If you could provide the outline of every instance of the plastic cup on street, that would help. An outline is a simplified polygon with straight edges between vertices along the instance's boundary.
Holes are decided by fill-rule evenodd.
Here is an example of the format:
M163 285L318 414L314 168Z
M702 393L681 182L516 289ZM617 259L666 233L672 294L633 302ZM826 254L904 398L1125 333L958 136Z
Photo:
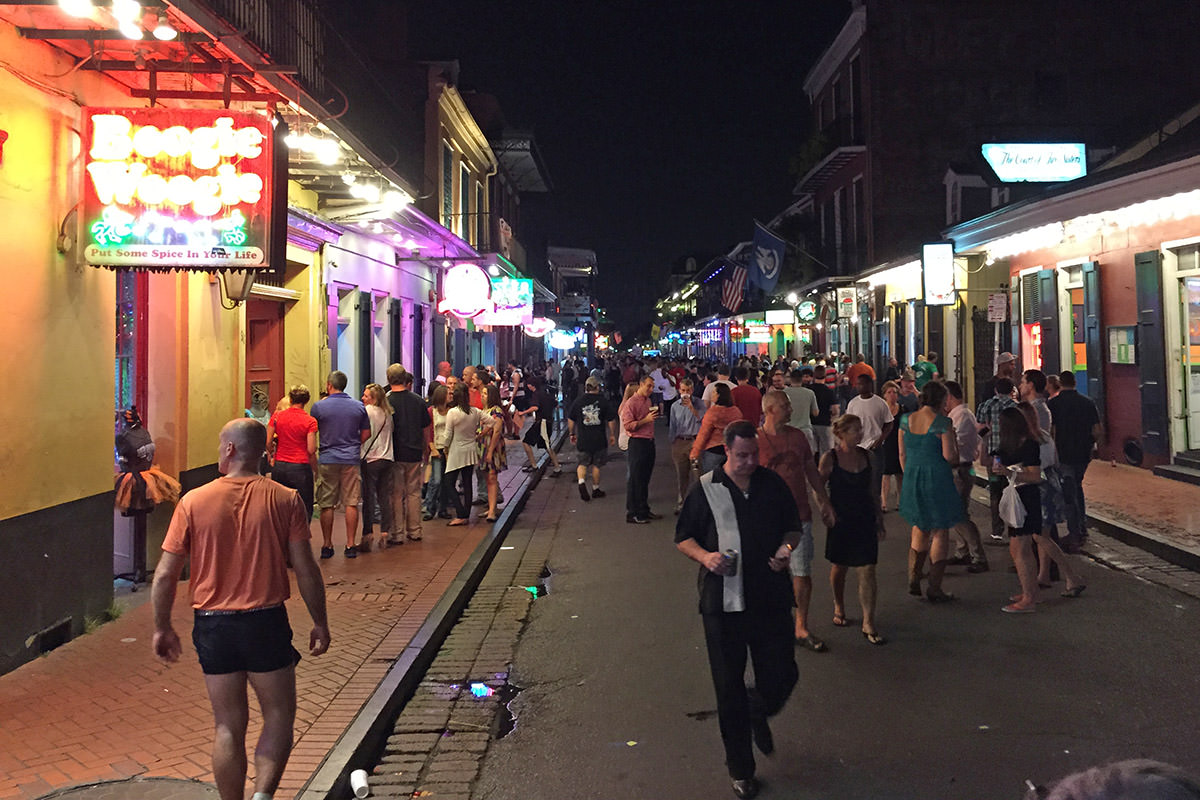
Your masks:
M362 769L358 769L351 772L350 777L350 784L355 796L358 800L362 800L368 796L370 792L366 771Z

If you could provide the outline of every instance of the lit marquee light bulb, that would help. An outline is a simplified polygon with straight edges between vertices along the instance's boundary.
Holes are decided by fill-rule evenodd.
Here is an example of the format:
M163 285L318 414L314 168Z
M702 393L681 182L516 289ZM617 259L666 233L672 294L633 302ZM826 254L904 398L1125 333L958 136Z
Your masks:
M114 18L122 23L134 23L139 19L143 12L141 4L135 0L112 0L111 12Z
M118 26L119 30L127 39L134 40L141 40L144 36L144 31L134 23L125 21L121 21Z
M91 16L95 12L95 7L90 0L59 0L58 4L61 10L72 16L82 18Z

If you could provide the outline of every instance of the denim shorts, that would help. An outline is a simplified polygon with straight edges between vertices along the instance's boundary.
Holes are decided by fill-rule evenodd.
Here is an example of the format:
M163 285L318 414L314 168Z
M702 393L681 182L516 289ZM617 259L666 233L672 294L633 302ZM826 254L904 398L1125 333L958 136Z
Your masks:
M801 522L801 536L798 543L791 553L790 558L790 574L795 577L809 577L811 573L811 566L814 555L814 541L812 533L812 523L811 520Z
M215 675L242 672L265 673L296 665L300 660L300 655L292 645L292 634L285 607L281 604L266 608L234 612L210 612L196 610L192 637L204 675Z

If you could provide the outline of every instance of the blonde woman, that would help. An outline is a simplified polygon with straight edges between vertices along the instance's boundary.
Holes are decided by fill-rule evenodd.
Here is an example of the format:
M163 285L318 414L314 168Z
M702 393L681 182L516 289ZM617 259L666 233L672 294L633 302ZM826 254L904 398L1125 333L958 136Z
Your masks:
M383 387L375 383L370 383L365 388L362 399L371 427L370 437L362 445L363 533L359 547L360 552L368 553L381 548L389 540L389 533L393 524L392 495L393 437L393 415ZM381 532L377 539L374 532L375 507L378 506Z
M445 441L446 469L442 487L443 495L454 501L455 515L447 525L452 526L468 525L469 521L472 493L472 475L479 460L477 441L492 436L496 426L495 419L470 405L469 388L461 382L453 387L452 404L446 416L446 437ZM462 492L458 490L457 483L462 478Z

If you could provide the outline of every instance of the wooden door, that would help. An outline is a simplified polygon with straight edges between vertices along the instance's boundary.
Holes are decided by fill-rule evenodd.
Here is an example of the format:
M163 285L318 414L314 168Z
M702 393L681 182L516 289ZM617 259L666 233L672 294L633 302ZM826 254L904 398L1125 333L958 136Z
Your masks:
M276 301L253 298L247 301L246 374L246 409L264 409L268 417L285 393L283 355L284 351L283 304Z

